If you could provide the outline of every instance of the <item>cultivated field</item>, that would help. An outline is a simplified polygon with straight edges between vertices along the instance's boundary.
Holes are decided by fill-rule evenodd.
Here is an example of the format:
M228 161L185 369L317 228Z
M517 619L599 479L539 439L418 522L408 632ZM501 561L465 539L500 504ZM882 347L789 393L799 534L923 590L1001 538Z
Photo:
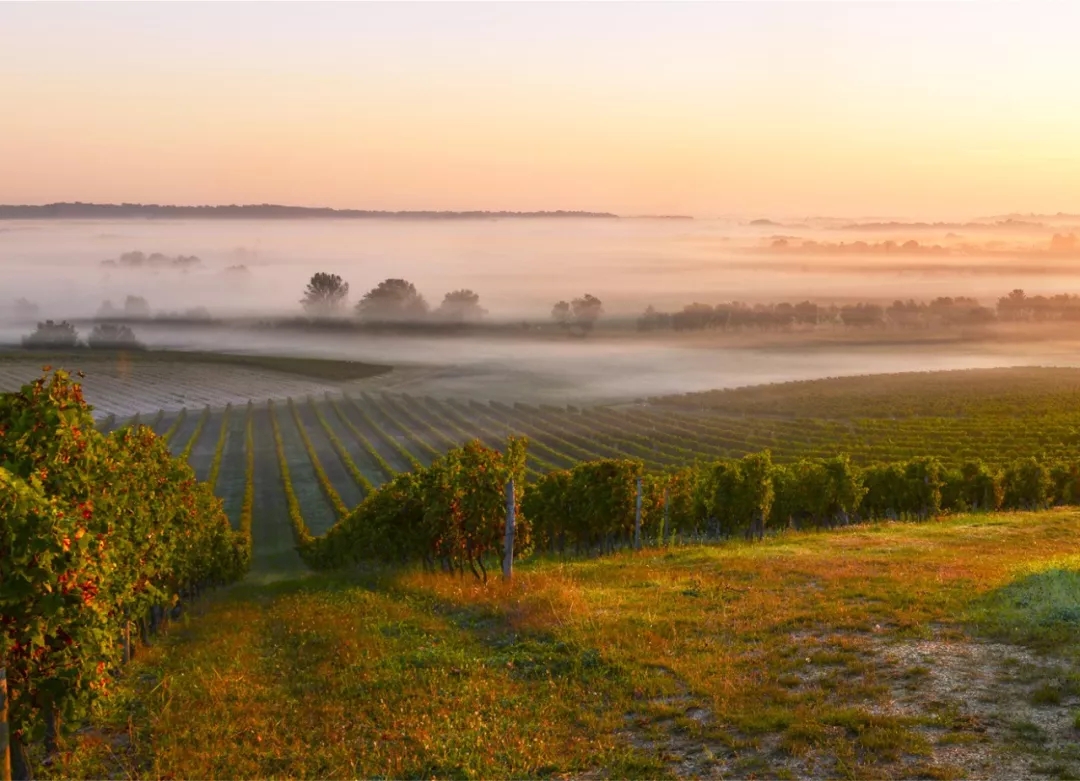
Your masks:
M629 551L593 560L532 557L520 564L512 584L410 570L310 573L296 551L288 504L291 492L312 535L321 535L375 487L472 437L497 447L512 433L529 437L529 478L584 460L640 458L652 471L770 448L778 462L849 452L861 464L935 454L951 466L975 457L999 465L1027 455L1076 462L1080 430L1080 370L1019 369L825 380L666 398L622 406L552 407L409 395L377 386L226 406L199 406L100 421L105 430L132 423L149 424L214 487L234 525L251 524L254 563L246 584L213 595L137 660L116 695L42 775L94 777L456 777L1069 778L1080 774L1080 676L1079 511L954 515L926 523L879 523L825 533L782 530L757 545L733 541Z
M1073 461L1080 441L1080 369L1014 369L827 380L661 399L645 404L610 407L558 407L430 398L398 393L323 393L221 408L206 406L101 421L105 430L136 421L167 437L174 454L186 454L200 480L214 475L214 485L235 525L239 523L249 446L253 454L255 570L300 565L293 548L279 458L284 457L305 521L313 535L323 534L344 508L353 508L371 490L399 472L428 463L439 454L473 437L498 448L511 433L529 437L529 476L599 458L635 458L655 472L701 460L739 456L769 448L778 462L848 453L863 465L930 454L953 466L973 458L999 465L1027 455ZM277 420L281 454L270 422ZM253 426L250 444L246 437L248 419Z
M85 375L81 380L87 400L95 407L95 418L105 418L111 415L126 417L141 413L208 405L217 407L246 402L256 391L263 399L323 393L356 386L359 381L388 374L389 368L354 362L250 355L232 355L171 351L84 351L64 353L53 351L39 353L17 350L0 353L0 392L15 390L38 375L45 364L82 371Z

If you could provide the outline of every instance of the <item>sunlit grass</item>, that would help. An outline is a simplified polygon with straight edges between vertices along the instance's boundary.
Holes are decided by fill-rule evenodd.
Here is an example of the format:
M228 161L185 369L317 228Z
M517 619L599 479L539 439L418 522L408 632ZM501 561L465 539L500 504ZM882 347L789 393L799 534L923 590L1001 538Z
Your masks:
M614 775L658 776L668 771L662 753L640 742L674 735L689 746L706 743L740 775L790 775L786 762L815 762L827 775L892 776L894 765L926 760L937 740L926 729L945 730L942 745L979 739L964 721L946 709L921 718L888 712L891 684L918 687L931 671L913 665L890 670L879 652L890 644L929 635L993 634L1026 618L1016 640L1075 654L1078 634L1059 631L1077 604L1076 546L1080 517L1074 510L962 517L939 522L858 527L831 533L788 534L756 545L739 542L688 548L656 549L589 560L524 562L510 584L429 573L314 575L301 581L245 585L211 598L196 616L138 659L95 732L84 735L49 773L54 775L172 777L522 777L605 769ZM1073 693L1067 680L1031 694L1046 702ZM1018 723L1014 739L1036 746L1036 732ZM925 775L954 778L955 768L926 764Z

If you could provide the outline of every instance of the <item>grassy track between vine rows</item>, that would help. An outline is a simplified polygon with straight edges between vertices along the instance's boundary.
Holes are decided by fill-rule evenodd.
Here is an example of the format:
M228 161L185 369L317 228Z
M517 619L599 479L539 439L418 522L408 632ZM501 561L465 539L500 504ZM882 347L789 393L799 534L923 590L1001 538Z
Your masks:
M1074 509L1047 512L962 516L920 524L884 524L824 533L786 533L754 545L740 542L624 553L593 561L536 561L521 567L512 585L416 572L313 575L266 584L249 582L206 598L194 615L137 658L109 706L43 775L98 777L513 777L555 775L834 778L1076 777L1080 772L1080 574L1080 514ZM256 532L289 532L282 495L258 495ZM266 568L269 542L256 534L256 558Z

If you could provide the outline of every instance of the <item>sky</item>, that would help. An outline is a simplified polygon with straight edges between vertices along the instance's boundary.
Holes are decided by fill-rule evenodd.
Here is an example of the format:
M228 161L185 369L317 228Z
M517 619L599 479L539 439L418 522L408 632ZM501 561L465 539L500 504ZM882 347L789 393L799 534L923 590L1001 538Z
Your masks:
M653 214L963 218L1010 212L1080 212L1079 3L971 2L457 3L0 3L0 202L278 203L372 209L576 209Z

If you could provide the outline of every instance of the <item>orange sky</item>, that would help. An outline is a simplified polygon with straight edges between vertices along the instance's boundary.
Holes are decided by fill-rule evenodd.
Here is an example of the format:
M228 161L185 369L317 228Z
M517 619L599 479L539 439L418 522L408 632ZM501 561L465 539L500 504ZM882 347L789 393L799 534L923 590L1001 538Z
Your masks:
M964 217L1009 211L1080 211L1080 106L1074 81L1080 70L1080 5L955 3L473 4L147 4L0 4L0 202L39 203L62 200L191 203L264 202L380 209L588 209L651 213Z

